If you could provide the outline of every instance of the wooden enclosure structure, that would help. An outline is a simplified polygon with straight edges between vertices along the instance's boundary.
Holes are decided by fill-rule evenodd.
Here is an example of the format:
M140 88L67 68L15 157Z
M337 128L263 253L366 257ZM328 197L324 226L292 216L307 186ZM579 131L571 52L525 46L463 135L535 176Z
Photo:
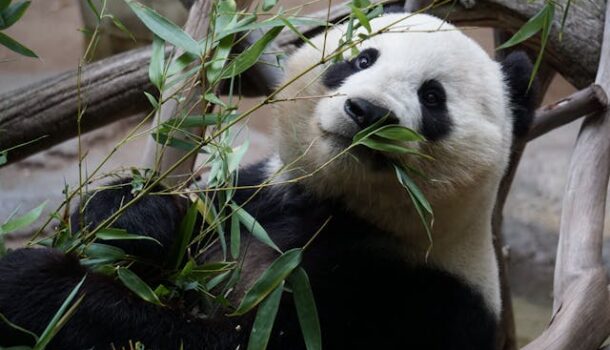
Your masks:
M610 112L606 109L608 100L605 92L610 91L610 7L602 0L572 2L562 40L559 36L560 19L556 18L539 77L543 94L554 74L558 73L580 90L571 96L539 109L528 135L515 141L509 169L501 185L492 222L496 249L499 258L504 307L498 349L509 350L516 349L515 329L508 283L506 279L501 227L503 206L522 153L528 141L581 117L585 118L574 148L564 198L554 280L554 300L553 315L548 328L524 350L597 350L610 334L610 297L607 273L603 268L601 254L606 197L610 167ZM86 132L131 115L146 111L149 105L142 91L153 91L148 75L149 48L143 48L107 58L84 67L80 80L81 96L77 95L77 71L69 72L0 96L0 150L5 150L35 139L40 140L10 151L9 163L17 161L77 135L77 113L78 99L87 106L87 117L82 120L82 131ZM539 10L541 2L505 0L462 0L458 3L432 7L429 11L458 25L494 27L497 42L503 41ZM279 69L260 64L246 72L246 95L267 95L282 77ZM212 0L195 0L185 30L196 39L203 38ZM274 43L278 50L290 51L300 44L300 37L285 31ZM342 2L329 9L313 15L322 19L339 20L350 12ZM160 170L167 169L184 155L184 151L174 149L164 154ZM430 1L408 0L395 2L410 11L416 11L428 5ZM160 119L170 118L177 108L173 100L161 107ZM194 158L184 160L173 172L183 174L192 170ZM534 39L523 45L535 55L540 43ZM301 28L306 36L318 32L319 28ZM237 1L239 8L247 8L253 1ZM143 162L150 163L151 155L149 150ZM250 42L256 38L257 33L250 33Z

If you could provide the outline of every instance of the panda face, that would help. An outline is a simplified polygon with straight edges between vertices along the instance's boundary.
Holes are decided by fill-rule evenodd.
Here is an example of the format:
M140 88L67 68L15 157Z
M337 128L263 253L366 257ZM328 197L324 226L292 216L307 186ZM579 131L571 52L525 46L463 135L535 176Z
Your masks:
M494 61L473 41L451 25L429 15L391 14L370 21L374 32L382 31L359 45L359 55L314 70L299 79L281 93L280 98L302 97L295 101L276 104L276 113L279 129L279 151L284 164L295 162L303 173L315 172L321 176L313 177L312 184L327 194L345 194L345 184L376 190L395 180L391 167L383 167L387 159L416 167L433 180L433 186L444 188L431 191L429 197L446 196L486 179L497 182L506 168L512 135L512 123L506 87L500 65ZM387 123L397 124L417 130L427 141L407 145L433 157L433 161L410 156L400 156L356 148L349 154L327 163L348 147L356 133L384 116ZM321 59L322 52L306 44L292 55L286 66L287 79L293 78ZM329 31L325 45L323 34L311 40L319 48L326 47L326 54L333 51L345 28L340 26Z

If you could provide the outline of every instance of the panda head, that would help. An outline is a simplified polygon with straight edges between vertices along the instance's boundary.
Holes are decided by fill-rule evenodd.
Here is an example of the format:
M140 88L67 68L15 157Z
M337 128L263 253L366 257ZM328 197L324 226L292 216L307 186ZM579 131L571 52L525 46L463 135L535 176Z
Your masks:
M304 182L322 195L343 196L357 192L384 192L383 187L394 192L395 174L387 160L406 164L419 170L432 180L422 184L429 199L444 199L485 183L497 186L507 166L513 136L527 129L533 112L533 96L527 92L531 63L524 54L512 54L502 63L496 62L476 43L453 26L430 15L401 13L384 15L371 21L372 32L382 32L358 44L359 54L337 63L327 63L302 74L321 60L322 56L334 51L346 28L338 26L311 40L313 45L304 45L289 58L286 65L286 81L293 81L277 97L284 102L275 103L280 157L283 164L292 164L296 175L316 174L305 177ZM350 145L353 135L385 116L387 122L411 128L424 136L427 140L407 145L435 159L430 160L414 156L378 152L360 147L352 149L349 155L336 156Z

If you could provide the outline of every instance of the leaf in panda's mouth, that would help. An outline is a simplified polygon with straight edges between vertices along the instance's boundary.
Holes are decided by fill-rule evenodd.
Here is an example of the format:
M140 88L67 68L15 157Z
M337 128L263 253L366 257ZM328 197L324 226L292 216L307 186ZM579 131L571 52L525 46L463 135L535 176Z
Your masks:
M416 155L430 160L434 160L433 158L420 152L416 149L397 144L399 142L414 142L425 141L425 138L413 130L403 126L397 125L388 125L382 126L383 119L355 134L350 148L360 144L373 150L391 153ZM392 161L396 176L402 187L406 190L417 213L421 220L431 245L426 253L426 260L432 247L432 241L431 228L433 224L434 218L432 207L420 189L410 176L404 166Z
M397 144L397 142L416 142L426 140L423 136L411 129L400 125L390 125L380 126L383 120L380 121L360 131L353 137L352 146L361 145L377 151L387 152L389 153L410 154L430 159L431 157L420 152L416 149Z

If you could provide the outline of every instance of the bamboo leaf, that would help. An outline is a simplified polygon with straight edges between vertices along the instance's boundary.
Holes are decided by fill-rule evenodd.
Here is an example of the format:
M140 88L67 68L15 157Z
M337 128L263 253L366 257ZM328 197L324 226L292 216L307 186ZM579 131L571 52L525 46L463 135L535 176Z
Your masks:
M1 32L0 33L0 44L15 52L28 57L38 58L38 56L32 51L7 35Z
M38 340L38 336L32 332L12 323L1 313L0 314L0 323L3 323L16 330L20 332L32 337L33 343L37 342ZM2 350L7 350L12 348L5 348ZM27 349L31 349L28 347L24 348Z
M293 297L301 329L307 350L321 350L322 346L321 329L313 292L307 274L303 268L297 267L286 280L293 292Z
M86 274L80 281L72 290L66 298L45 329L40 336L38 340L33 349L36 350L43 350L49 343L52 339L60 330L63 323L60 322L63 317L71 313L67 311L73 300L82 286L86 278ZM81 303L78 301L73 305L77 306ZM72 312L74 312L76 308L71 308ZM82 301L82 297L78 300Z
M4 151L2 152L0 152L0 166L1 166L7 163L8 159L8 152Z
M372 149L385 152L392 153L405 153L409 152L409 149L405 147L394 144L382 142L376 140L371 138L366 138L359 141L358 143Z
M128 269L124 267L119 267L117 271L118 276L120 281L129 289L135 294L144 300L151 303L158 305L163 305L153 290L149 286L134 273Z
M302 40L306 43L312 47L317 50L319 50L311 40L304 35L287 19L281 16L277 16L284 24L286 26Z
M545 7L546 8L543 27L541 38L541 43L540 50L532 71L528 85L528 89L532 86L542 61L547 44L549 39L553 21L554 15L554 11L555 7L552 3L548 3Z
M154 238L149 236L145 236L128 233L126 230L114 228L106 228L102 229L96 233L96 237L101 240L147 240L152 241L162 246L160 242Z
M126 258L126 253L120 248L113 246L105 244L95 243L91 243L84 248L84 254L89 258L109 260L118 260Z
M409 128L397 125L388 125L379 129L373 133L373 135L387 139L391 140L408 142L411 141L424 141L425 138L413 130Z
M209 65L206 70L206 76L207 80L211 83L215 83L220 76L233 46L234 35L229 35L220 40L213 57Z
M255 64L256 64L266 48L277 36L282 31L283 27L277 27L271 29L258 40L229 63L221 76L222 79L230 78L239 75Z
M500 50L508 48L514 46L523 42L530 38L543 29L546 17L548 16L549 8L554 8L553 4L547 4L533 17L526 23L506 42L498 47L496 50Z
M264 0L263 3L262 8L264 11L268 11L270 10L276 5L277 1L278 0Z
M2 11L9 6L12 0L0 0L0 11Z
M151 55L151 59L149 69L149 79L161 92L163 88L163 82L164 78L163 75L165 55L164 44L164 40L157 36L158 35L153 35L152 51Z
M231 233L230 240L231 238L230 247L231 256L235 259L239 258L241 235L239 218L235 215L231 215L231 230L230 235Z
M287 251L274 261L246 293L239 306L236 311L231 315L235 316L242 315L255 307L280 285L300 263L302 258L302 249L298 248Z
M133 0L125 0L132 10L147 28L156 35L168 42L186 51L198 56L200 55L201 49L198 43L194 39L175 24L152 9Z
M372 32L371 24L370 26L369 20L365 14L357 7L353 5L350 5L352 12L356 17L361 25L366 29L368 33Z
M2 225L0 227L0 235L1 235L16 231L22 228L26 227L30 225L39 218L47 202L45 202L23 215L19 217L10 219Z
M283 290L284 284L283 280L270 294L265 300L260 303L251 331L248 343L247 350L265 350L267 346L279 307Z
M0 29L5 29L12 26L15 23L21 18L29 6L31 1L20 1L8 7L0 12L0 23L3 22L3 24Z
M427 212L431 214L433 213L432 208L430 204L424 195L416 184L406 172L400 166L394 165L395 170L400 183L411 192L412 192L415 197L417 201Z
M193 202L190 206L180 224L177 237L173 244L172 249L169 255L168 266L176 270L180 267L184 258L187 248L191 241L197 219L197 215L198 211L197 206L197 202Z
M230 204L233 211L233 215L236 215L244 227L257 239L268 246L281 253L281 251L269 236L265 229L259 224L257 220L253 217L245 210L234 204Z

